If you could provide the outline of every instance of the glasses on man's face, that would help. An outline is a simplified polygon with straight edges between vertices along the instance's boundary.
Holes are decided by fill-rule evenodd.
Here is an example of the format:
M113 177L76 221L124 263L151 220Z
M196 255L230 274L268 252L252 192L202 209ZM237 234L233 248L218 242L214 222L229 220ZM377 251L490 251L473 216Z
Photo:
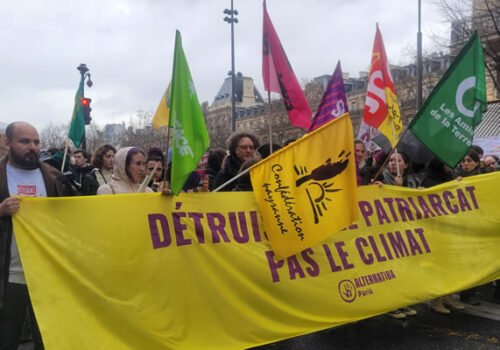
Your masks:
M254 146L252 145L240 145L237 147L243 150L254 150Z
M497 166L496 162L491 162L489 163L485 163L485 166L488 167L495 167Z

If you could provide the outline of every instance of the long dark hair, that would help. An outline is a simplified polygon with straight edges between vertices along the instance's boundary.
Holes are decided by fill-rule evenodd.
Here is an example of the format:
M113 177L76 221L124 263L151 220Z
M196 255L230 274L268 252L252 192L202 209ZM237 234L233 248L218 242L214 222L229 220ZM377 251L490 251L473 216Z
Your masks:
M104 144L96 148L93 155L92 156L91 163L94 168L96 168L101 169L103 165L103 158L106 153L111 150L112 151L116 154L116 150L112 145L108 144Z
M213 169L216 174L221 169L222 165L222 163L227 154L225 150L221 148L217 148L209 151L209 153L207 163L207 168Z
M467 154L473 161L478 163L480 162L480 158L478 153L472 148L471 148ZM465 156L464 157L465 159Z
M400 154L407 166L405 170L404 175L412 174L413 172L413 166L410 158L406 152L398 150L397 153ZM395 154L394 152L393 154Z

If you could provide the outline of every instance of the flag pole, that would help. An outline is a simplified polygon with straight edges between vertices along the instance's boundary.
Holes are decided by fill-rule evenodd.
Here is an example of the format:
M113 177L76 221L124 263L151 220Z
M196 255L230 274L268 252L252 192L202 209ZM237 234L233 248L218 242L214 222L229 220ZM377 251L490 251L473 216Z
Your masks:
M416 103L417 111L419 110L422 104L422 44L421 21L421 0L418 0L418 21L417 44L417 90Z
M66 142L64 153L61 169L61 173L64 173L64 168L66 160L67 153L69 146L69 137L68 139L67 137Z
M250 170L250 168L247 169L241 172L218 187L212 191L210 192L217 192L229 184L233 182L249 172Z
M150 182L154 175L158 167L158 163L157 161L153 170L150 174L145 177L138 190L137 189L137 193L142 193L145 189L148 183Z
M166 148L166 155L165 160L166 158L166 164L164 174L165 189L170 187L165 185L167 185L167 169L166 169L168 166L168 159L170 136L170 122L168 126L167 125L167 129ZM172 157L173 159L173 155L172 153ZM172 163L172 160L171 161Z
M383 170L387 164L394 150L398 148L397 147L401 141L404 137L408 130L408 127L407 130L406 128L396 144L394 148L390 151L381 167L379 169L376 174L371 180L372 184L373 183Z
M168 156L170 137L170 128L172 124L173 117L172 104L172 99L174 88L175 77L176 67L178 63L177 60L178 59L177 54L177 46L178 36L180 39L180 33L177 29L176 32L174 51L174 55L172 67L172 78L170 83L167 89L166 98L167 96L167 102L170 98L170 106L166 105L169 107L169 116L167 128L166 151L166 165L164 171L164 188L171 189L167 180ZM173 159L171 160L171 165L173 165ZM172 158L173 158L173 148L172 150ZM172 169L170 169L170 173L172 173Z
M271 108L271 93L269 89L268 94L268 108L269 106L268 112L268 116L269 132L269 136L270 154L274 153L273 152L273 148L272 131L272 127Z

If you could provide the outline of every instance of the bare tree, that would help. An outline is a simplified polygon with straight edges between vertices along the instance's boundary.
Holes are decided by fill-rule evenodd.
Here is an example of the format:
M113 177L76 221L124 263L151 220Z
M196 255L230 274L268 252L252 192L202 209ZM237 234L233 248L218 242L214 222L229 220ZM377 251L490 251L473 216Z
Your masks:
M131 146L138 147L146 151L151 147L158 147L165 151L166 151L166 139L167 127L164 127L157 129L152 126L152 122L154 115L154 111L147 111L139 110L136 115L130 118L123 140L121 140L121 146Z
M463 45L475 30L477 30L481 39L485 58L485 65L488 77L494 87L497 97L500 92L500 2L497 0L438 0L438 4L445 19L451 22L451 45L452 53L456 53Z
M69 123L65 123L57 124L50 122L47 126L42 129L40 133L41 143L42 149L46 149L54 147L60 148L64 149L67 136L69 128Z
M103 142L104 136L103 131L96 123L92 122L91 123L86 129L86 136L87 152L88 152L92 153L99 145L103 144Z

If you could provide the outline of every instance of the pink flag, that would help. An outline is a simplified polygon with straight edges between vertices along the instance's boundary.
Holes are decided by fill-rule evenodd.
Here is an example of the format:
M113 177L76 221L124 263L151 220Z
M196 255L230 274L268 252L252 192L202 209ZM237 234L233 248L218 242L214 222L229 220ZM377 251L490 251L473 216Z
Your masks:
M264 87L266 91L276 92L281 94L292 125L308 129L310 124L312 113L304 94L297 80L290 64L267 12L265 0L263 3L264 16L263 14L263 73Z

